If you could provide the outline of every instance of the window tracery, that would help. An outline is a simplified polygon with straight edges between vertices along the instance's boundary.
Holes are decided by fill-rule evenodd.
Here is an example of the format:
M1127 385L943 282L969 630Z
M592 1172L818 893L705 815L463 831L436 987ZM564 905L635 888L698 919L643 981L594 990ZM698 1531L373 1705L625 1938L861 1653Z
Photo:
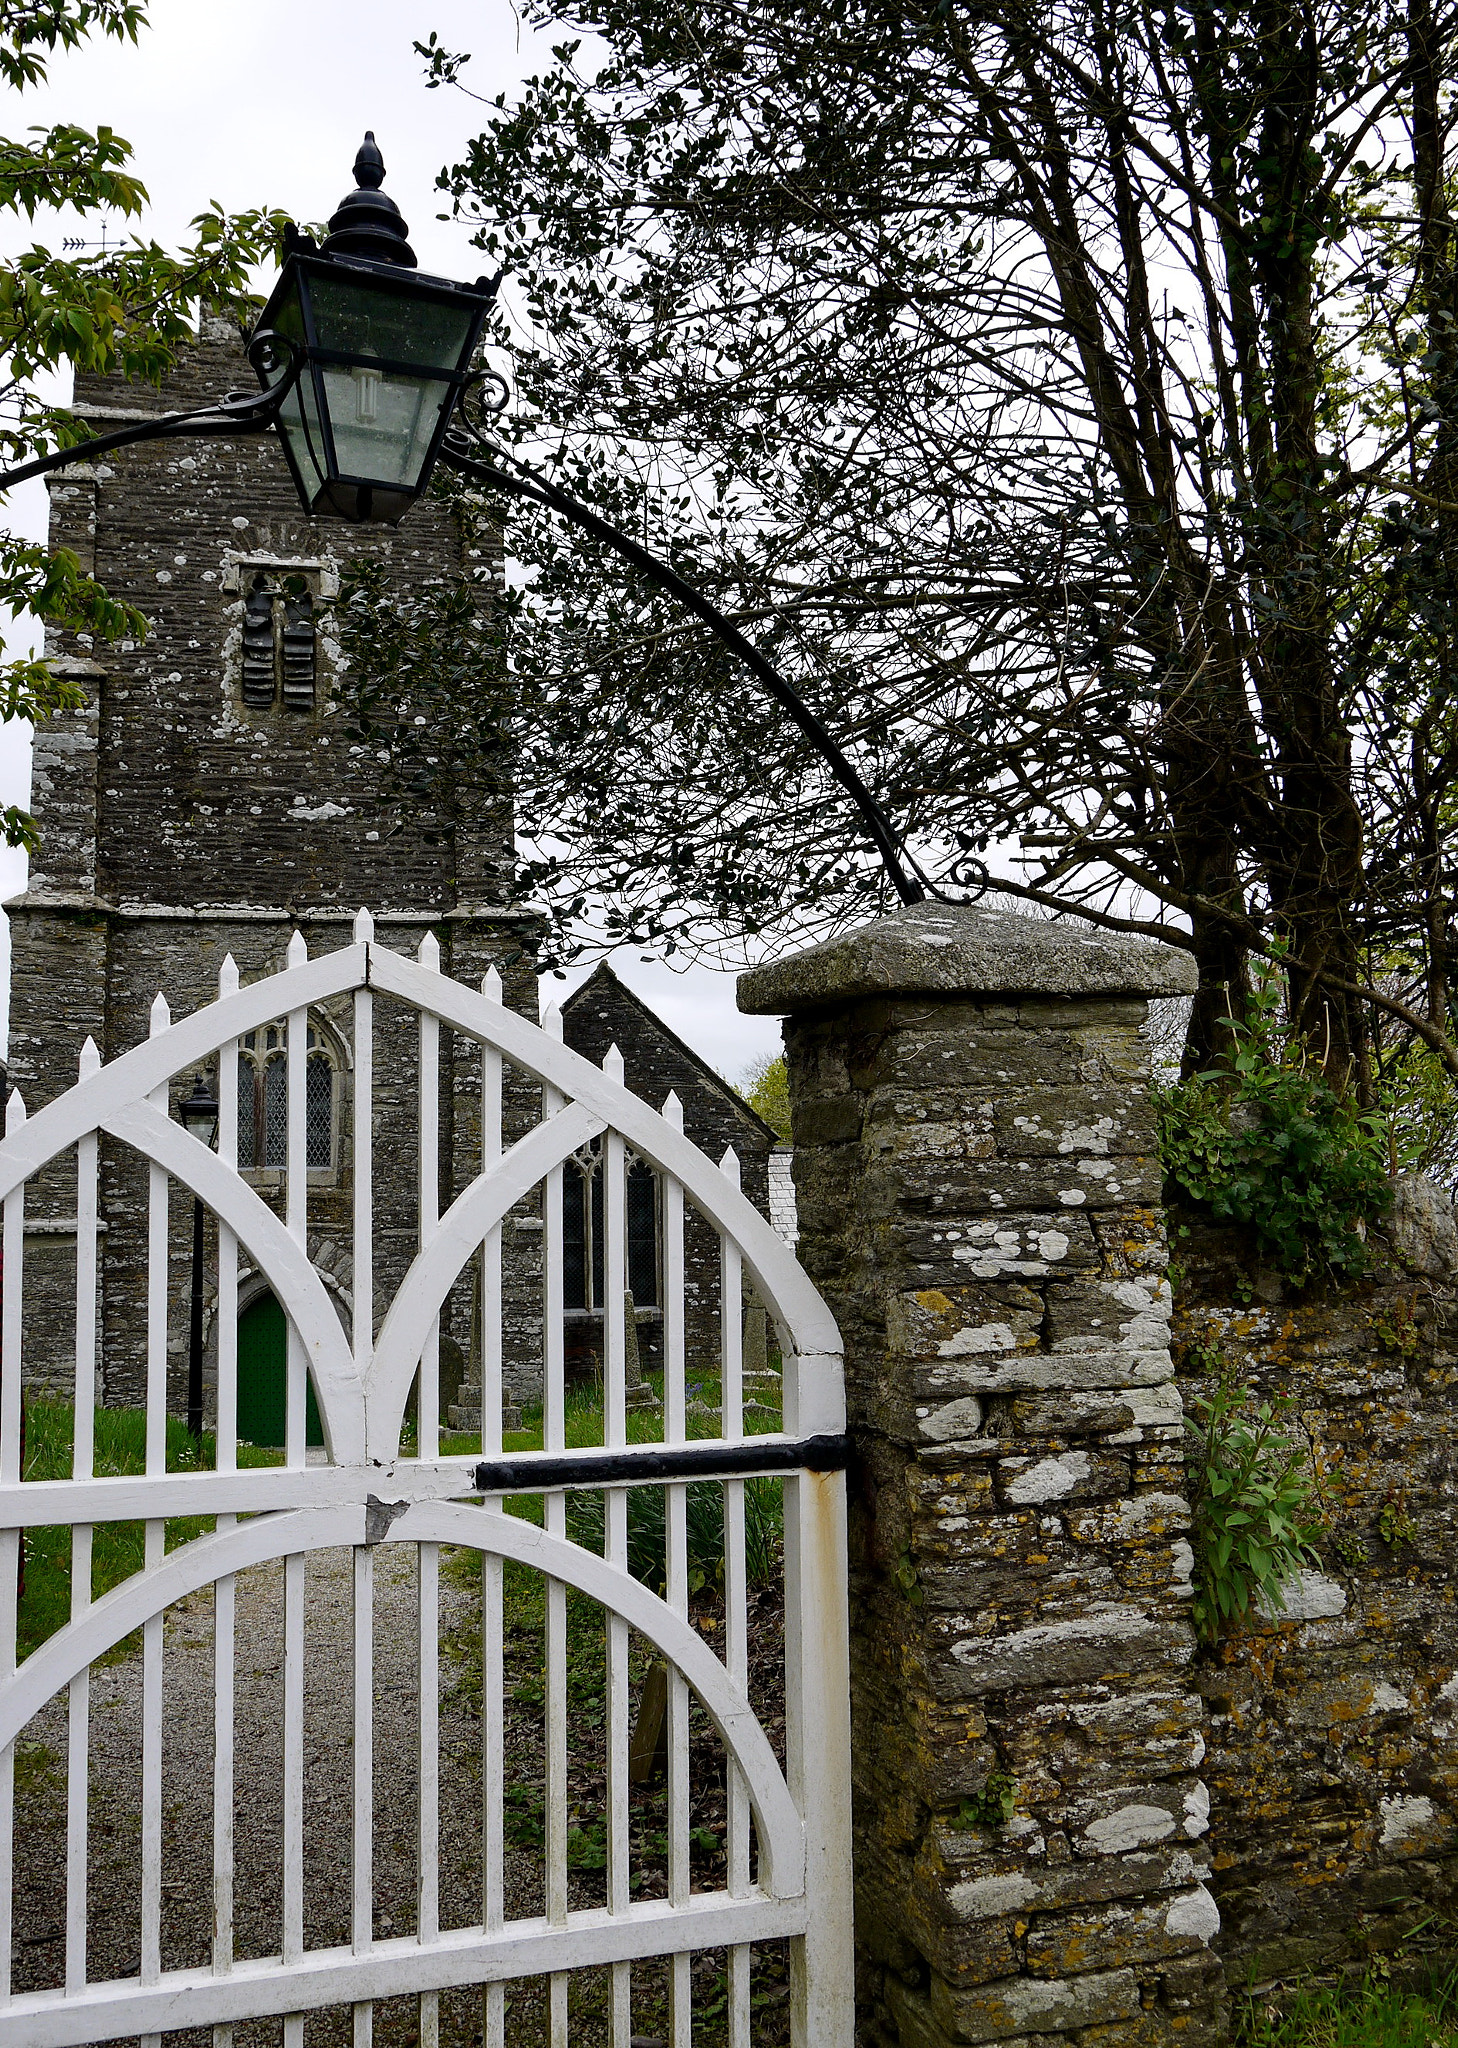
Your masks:
M240 1038L238 1066L238 1165L245 1171L281 1171L286 1167L288 1131L286 1025L275 1022ZM306 1164L309 1171L330 1171L336 1166L339 1063L325 1036L311 1020L308 1026L305 1083Z
M565 1163L563 1178L563 1268L565 1309L591 1312L604 1306L604 1234L601 1138L595 1138ZM658 1176L644 1160L629 1152L625 1172L625 1243L628 1289L636 1308L655 1307L659 1302L659 1213Z

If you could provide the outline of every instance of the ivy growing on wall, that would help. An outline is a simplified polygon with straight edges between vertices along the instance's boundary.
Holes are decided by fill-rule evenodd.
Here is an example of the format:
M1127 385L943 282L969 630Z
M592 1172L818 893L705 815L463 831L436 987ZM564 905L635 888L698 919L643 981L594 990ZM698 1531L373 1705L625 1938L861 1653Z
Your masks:
M1310 1051L1308 1041L1285 1021L1285 976L1278 962L1263 964L1242 1016L1228 1018L1228 1051L1219 1066L1156 1091L1161 1151L1168 1197L1193 1204L1215 1221L1246 1227L1253 1233L1258 1251L1299 1287L1318 1277L1355 1279L1368 1263L1367 1231L1390 1207L1387 1123L1378 1113L1361 1110L1352 1094L1338 1090Z

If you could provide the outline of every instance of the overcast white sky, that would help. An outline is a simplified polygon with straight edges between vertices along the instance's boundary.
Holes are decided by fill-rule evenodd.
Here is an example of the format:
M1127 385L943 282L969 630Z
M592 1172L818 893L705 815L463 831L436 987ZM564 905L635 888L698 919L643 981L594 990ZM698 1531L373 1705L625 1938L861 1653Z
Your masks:
M436 219L435 173L478 128L480 109L458 92L426 90L411 45L436 30L445 46L474 53L467 76L474 90L492 98L541 66L548 52L521 32L508 0L150 0L152 26L135 49L97 41L53 63L49 88L22 96L0 91L0 134L61 120L111 127L130 142L153 205L142 227L164 241L180 237L192 215L213 199L228 208L273 204L304 220L326 218L352 183L348 172L364 129L373 128L388 166L387 187L404 211L423 269L472 277L482 266L463 229ZM736 1079L750 1060L779 1046L779 1025L735 1013L732 976L701 969L679 974L634 952L613 956L615 969L717 1068ZM28 733L0 725L0 801L26 801L29 787ZM12 526L41 538L47 505L39 481L15 491L6 513ZM70 220L39 221L34 229L0 222L7 251L26 241L97 230ZM24 859L0 847L0 901L24 886ZM548 978L544 993L557 1000L591 970L584 966L564 982ZM0 992L8 1009L9 961L7 933L0 962Z

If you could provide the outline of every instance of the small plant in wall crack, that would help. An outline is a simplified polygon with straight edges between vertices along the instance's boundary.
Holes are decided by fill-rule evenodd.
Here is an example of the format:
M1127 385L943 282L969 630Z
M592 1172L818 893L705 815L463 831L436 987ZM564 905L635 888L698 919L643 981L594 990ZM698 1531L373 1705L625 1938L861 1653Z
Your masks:
M1281 1611L1302 1565L1315 1562L1321 1480L1300 1437L1289 1424L1289 1402L1254 1401L1250 1393L1223 1378L1212 1396L1191 1402L1186 1462L1195 1562L1194 1624L1201 1639L1211 1643L1243 1626L1256 1611Z
M1408 1511L1405 1494L1401 1489L1390 1489L1377 1516L1377 1531L1383 1543L1393 1549L1400 1544L1409 1544L1415 1541L1417 1534L1416 1525Z
M957 1826L964 1828L995 1828L1005 1825L1014 1815L1016 1796L1016 1783L1012 1776L1000 1766L994 1765L980 1791L961 1801L957 1815Z
M1384 1353L1406 1359L1414 1357L1419 1347L1420 1336L1412 1305L1406 1302L1397 1302L1373 1313L1369 1320L1369 1326L1378 1345Z

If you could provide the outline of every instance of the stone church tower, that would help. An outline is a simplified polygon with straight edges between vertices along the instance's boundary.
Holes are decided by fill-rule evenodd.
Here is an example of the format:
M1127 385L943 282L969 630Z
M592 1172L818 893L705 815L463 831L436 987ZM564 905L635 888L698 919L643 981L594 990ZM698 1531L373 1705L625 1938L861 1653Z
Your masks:
M444 971L474 983L495 963L514 1007L536 1015L530 917L515 904L510 803L470 830L434 813L397 818L386 800L376 759L345 733L333 700L337 663L326 607L350 558L383 559L401 589L462 573L465 544L450 508L425 499L393 530L304 519L273 437L146 444L54 475L50 538L151 621L146 641L92 647L71 641L52 650L86 692L85 709L53 718L36 732L33 808L43 837L25 894L7 904L12 940L10 1075L33 1110L71 1084L88 1035L109 1060L144 1038L159 989L178 1017L214 998L223 957L231 952L245 982L279 969L295 927L316 955L348 943L356 908L369 907L382 943L413 954L427 930L438 936ZM145 1367L145 1170L134 1156L103 1145L102 1396L109 1404L140 1401ZM349 1298L348 1014L311 1016L310 1255L344 1308ZM74 1190L58 1170L33 1190L27 1245L27 1379L63 1379L73 1356ZM253 381L233 323L210 321L160 394L116 379L79 379L74 406L101 430L144 412L196 405ZM415 1217L389 1209L390 1150L414 1145L413 1050L403 1037L376 1050L379 1299L385 1303L415 1248ZM240 1150L264 1198L279 1199L270 1034L260 1031L240 1062ZM443 1201L477 1170L470 1047L443 1042ZM186 1370L187 1201L174 1189L171 1406L181 1409ZM471 1302L452 1297L442 1352L459 1370L471 1351ZM522 1267L522 1314L533 1285Z

